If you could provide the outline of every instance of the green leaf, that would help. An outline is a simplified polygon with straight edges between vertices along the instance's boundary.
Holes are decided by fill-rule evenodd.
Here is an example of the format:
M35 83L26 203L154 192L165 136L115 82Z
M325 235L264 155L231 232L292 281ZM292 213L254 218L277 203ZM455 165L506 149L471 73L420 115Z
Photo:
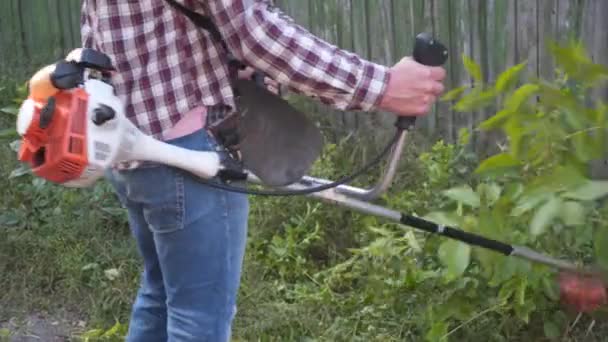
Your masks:
M555 322L551 321L545 321L543 327L545 336L550 339L556 339L560 337L561 336L561 332L558 326L557 326Z
M528 185L527 189L528 193L549 192L555 192L564 191L583 185L587 180L576 168L570 165L561 165L556 167L546 176L538 177Z
M19 139L12 141L9 145L12 151L17 152L19 152L20 146L21 148L22 141Z
M500 153L486 159L481 163L475 171L475 173L479 174L488 172L501 170L507 168L511 168L516 167L520 165L519 161L512 156L511 154L507 153Z
M562 219L566 225L570 226L574 226L581 225L585 223L585 208L578 202L570 201L562 202L562 206L560 212L560 219Z
M461 242L453 240L448 240L441 244L438 251L438 255L442 263L447 269L450 277L458 277L464 273L470 262L471 250L470 246Z
M568 45L559 45L554 43L550 45L550 50L553 55L558 66L571 78L583 83L583 86L587 86L608 77L608 68L602 65L593 63L587 54L583 44L580 42L571 41Z
M19 222L19 217L13 212L7 212L0 214L0 227L7 227L16 226Z
M496 82L495 89L500 92L507 91L516 84L517 78L528 62L526 61L512 67L501 73L498 77Z
M498 113L491 117L480 123L479 129L486 131L496 129L502 126L510 117L513 113L512 111L505 109L501 109Z
M89 263L81 268L82 271L86 271L99 268L99 265L96 263Z
M482 183L478 185L477 192L480 196L482 198L489 204L487 205L493 205L500 197L502 189L497 183L491 182L493 183Z
M1 112L15 116L19 115L18 114L19 109L16 107L10 106L12 107L5 107L0 109L0 113Z
M521 121L513 119L507 121L504 125L504 131L509 139L509 143L512 155L519 157L521 154L522 149L522 145L524 141L524 136L527 132L526 127L522 126Z
M461 225L462 221L460 217L453 213L449 213L438 211L434 211L436 212L431 212L425 215L423 218L430 221L447 226L457 227Z
M433 324L425 336L425 340L428 342L447 342L446 336L448 332L448 323L442 321L438 321L433 323Z
M546 277L545 277L541 280L543 287L543 291L546 296L554 301L559 300L560 296L560 292L559 285L550 279Z
M510 111L515 112L519 111L523 103L530 97L534 94L538 92L540 88L537 84L525 84L520 87L512 94L506 99L505 104L506 108Z
M443 101L450 101L454 100L463 93L466 88L467 87L462 86L451 90L442 96L441 99Z
M453 200L475 208L479 207L480 203L480 199L478 194L469 186L462 186L458 187L443 191L443 195Z
M8 179L18 178L28 174L31 173L31 170L27 165L23 164L17 168L12 171L9 175Z
M594 242L595 256L598 264L602 266L603 268L608 269L608 230L606 227L602 227L595 230Z
M527 278L523 277L525 278L519 278L519 285L517 289L516 296L516 303L521 306L525 304L526 300L525 299L526 292L528 285L528 283Z
M0 130L0 139L2 140L11 139L15 139L19 137L19 136L16 130L12 128L8 128L10 129L6 129Z
M574 148L574 154L579 161L584 162L588 162L600 158L604 152L602 147L604 146L596 147L591 136L582 134L577 134L572 136L570 140Z
M592 201L597 200L607 195L608 195L608 181L590 180L583 183L582 185L571 191L564 193L563 197L569 199L584 201Z
M536 212L532 219L530 226L530 231L532 235L537 236L545 232L546 229L560 213L560 210L562 206L562 200L557 197L552 197L539 208Z
M405 235L405 238L407 242L409 247L417 253L421 253L422 249L413 231L409 230Z
M529 323L530 319L530 315L536 308L536 307L535 303L531 301L528 301L524 303L526 304L515 306L515 313L517 317L527 324Z
M454 109L459 112L464 112L476 110L483 108L494 103L494 100L496 95L493 89L485 90L486 91L475 90L464 96L454 105Z
M482 76L481 67L470 58L463 53L462 56L463 62L466 69L473 79L478 82L482 82Z

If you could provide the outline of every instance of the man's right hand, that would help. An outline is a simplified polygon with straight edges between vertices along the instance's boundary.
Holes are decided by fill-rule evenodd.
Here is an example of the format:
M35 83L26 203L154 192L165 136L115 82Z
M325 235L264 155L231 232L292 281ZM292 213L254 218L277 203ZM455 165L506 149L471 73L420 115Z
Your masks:
M444 68L427 66L418 63L410 57L405 57L390 69L390 79L385 92L379 104L379 109L393 113L400 116L419 116L427 114L439 95L444 91L443 81L446 76L446 72Z

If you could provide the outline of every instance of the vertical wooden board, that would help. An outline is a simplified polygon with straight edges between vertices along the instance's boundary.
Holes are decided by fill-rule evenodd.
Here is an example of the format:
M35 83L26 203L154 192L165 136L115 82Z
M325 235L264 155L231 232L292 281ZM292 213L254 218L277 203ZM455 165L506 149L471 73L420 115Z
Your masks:
M554 64L548 47L558 39L556 29L558 25L558 10L559 0L542 0L539 9L540 12L538 24L539 44L539 56L538 61L539 65L540 77L547 79L551 79L554 74Z
M489 0L487 9L488 51L488 80L495 81L499 73L503 71L507 68L507 53L510 49L509 44L510 39L508 27L511 24L508 22L509 16L509 9L513 6L509 6L509 2L502 0Z
M377 7L377 15L378 24L375 28L374 32L374 39L377 39L375 51L378 55L373 55L374 61L386 65L391 65L396 62L394 52L394 42L395 40L393 26L393 17L391 13L392 9L392 0L382 0Z
M352 30L353 52L364 58L369 58L368 51L368 39L367 35L369 23L366 13L366 3L370 0L350 0L351 12L351 26Z
M410 4L410 23L413 33L414 31L414 36L419 33L425 30L429 29L430 25L427 24L428 18L425 14L425 6L428 2L424 0L413 0L409 2Z
M413 38L414 33L413 33L410 22L410 2L415 0L392 0L391 6L392 10L392 19L394 52L397 59L401 59L402 57L411 55Z
M25 35L24 30L26 29L23 24L22 6L22 2L18 0L9 0L11 5L10 12L9 12L12 19L12 24L11 33L13 38L15 53L11 62L11 66L16 66L16 62L19 61L19 68L25 61L29 60L29 54L27 44L25 40ZM16 70L12 70L13 73L16 73Z
M282 9L299 25L308 29L310 29L310 15L309 11L310 5L311 0L304 1L298 0L282 0L276 4Z
M75 48L80 47L81 43L80 34L80 26L81 0L70 0L68 1L61 1L68 6L68 13L70 13L70 50Z
M30 58L27 60L28 66L37 64L37 61L42 60L47 56L44 55L50 55L52 43L49 43L49 39L53 39L54 35L53 33L49 28L49 16L48 7L49 3L46 1L28 2L23 2L22 13L23 26L28 28L26 33L25 31L25 39Z
M455 76L459 67L459 57L456 51L455 24L455 18L453 17L452 8L455 0L447 0L445 1L435 1L433 8L433 29L435 37L445 45L448 50L449 55L445 67L447 75L445 83L447 92L461 85ZM451 109L451 103L439 102L436 109L436 126L432 134L441 136L447 138L446 140L452 140L452 133L454 125L454 113Z
M568 13L568 21L570 26L570 31L568 32L568 36L575 39L580 39L582 34L582 30L584 19L584 11L585 3L591 0L571 0Z
M71 47L72 43L72 24L71 13L75 8L70 9L69 6L71 5L69 1L64 0L60 0L55 5L59 20L59 27L61 32L61 36L57 37L59 41L57 52L61 54L66 54Z
M416 24L418 29L415 33L414 37L421 32L425 32L429 33L438 39L437 34L437 28L436 26L438 10L438 0L421 1L422 9L422 21ZM431 136L436 133L438 123L440 115L445 114L440 112L440 106L433 106L430 113L421 119L420 126L427 135Z
M476 17L470 13L469 0L450 0L450 16L452 33L451 38L452 57L450 61L451 74L450 74L451 80L455 86L471 86L471 78L464 67L462 54L472 58L471 54L473 41L471 43L472 27ZM456 132L462 127L468 127L472 126L471 113L454 112L452 125L446 131L446 140L450 141L454 141Z
M608 13L608 1L587 1L585 5L583 14L585 19L582 28L582 41L585 45L588 54L592 61L601 65L608 66L608 33L608 21L604 20ZM608 156L604 155L603 157L591 162L589 166L592 177L604 179L608 179ZM590 95L590 105L597 101L608 103L608 86L605 82L602 86L595 88Z
M390 65L392 57L391 47L392 43L391 35L392 31L388 17L388 12L386 6L390 7L390 1L386 0L381 1L373 0L366 0L366 19L368 23L367 37L367 59L375 63L383 65ZM392 114L378 112L361 114L366 115L366 120L372 130L370 137L374 138L376 143L386 141L384 129L387 129L394 123Z
M46 10L50 17L50 20L46 20L44 25L47 27L47 31L51 33L52 36L46 39L46 42L49 46L49 50L51 50L52 55L55 56L62 53L62 47L66 45L62 26L71 25L71 22L65 23L65 19L69 14L67 8L63 8L62 4L68 4L70 1L62 0L47 0L47 5Z
M582 29L582 41L591 60L595 63L601 64L608 67L608 22L605 18L608 14L608 2L601 0L594 0L586 2L583 14L584 18ZM608 86L604 84L596 90L593 94L594 99L608 102Z
M427 1L421 0L411 0L409 3L408 15L409 21L410 34L407 40L408 44L406 47L408 49L406 55L412 56L416 35L423 32L433 33L433 25L432 10L433 6ZM429 132L429 129L434 129L434 122L436 118L435 113L436 109L433 109L429 114L416 120L416 125L420 130Z
M319 37L334 45L338 46L338 25L339 19L338 10L339 0L322 0L318 2L318 8L322 14L319 17L317 24L319 27ZM341 127L342 123L342 112L332 109L334 108L324 107L322 113L326 116L324 120L334 127Z
M20 39L21 37L19 30L19 20L16 9L16 4L15 0L9 0L7 3L7 11L8 15L5 17L7 20L7 27L8 27L6 40L12 52L7 59L7 63L6 63L9 68L12 67L14 62L19 59L23 54L23 47ZM11 70L10 69L9 74L15 70Z
M608 41L608 32L602 30L606 27L604 17L607 13L602 13L602 4L606 1L599 1L589 0L584 3L583 12L584 19L581 29L581 40L593 61L603 58L599 55L606 55L605 45L604 42ZM600 49L605 48L602 50L597 50Z
M480 66L484 81L487 81L487 73L488 67L487 62L488 56L487 52L486 29L486 13L485 0L468 0L468 12L474 14L471 18L469 26L469 50L465 53ZM483 120L483 111L473 111L467 114L466 129L473 131L478 124ZM479 146L485 146L485 135L481 134L472 136L472 144ZM475 82L471 77L471 82Z
M530 1L517 1L517 12L518 22L517 31L518 44L517 48L519 52L519 62L526 60L528 61L527 68L527 78L538 76L539 61L538 58L538 32L537 25L539 14L536 0Z
M510 48L509 40L513 38L510 36L509 23L509 9L514 7L508 1L500 0L489 0L485 2L480 2L480 6L484 6L485 18L481 27L486 32L482 35L484 40L479 44L480 48L484 56L484 76L486 81L493 84L496 80L499 74L507 68L507 55ZM477 132L478 138L474 146L476 151L480 156L484 156L493 153L495 148L495 143L500 136L500 132ZM496 114L496 106L490 106L484 110L478 115L474 127L476 128L480 122Z
M370 24L366 14L367 6L370 0L350 0L352 10L351 13L351 21L353 45L353 52L363 58L369 58L368 33ZM369 123L367 119L368 115L367 113L361 113L356 112L351 113L355 118L355 130L361 130L365 131L370 130Z
M352 13L351 0L339 0L338 3L339 12L338 12L337 37L338 45L342 48L349 51L354 52L353 25L357 25L352 20ZM357 117L355 114L347 112L340 113L341 122L341 130L345 132L352 133L357 125Z
M322 10L319 8L321 4L320 0L309 0L309 16L307 26L308 24L309 30L314 34L318 36L320 32L319 27L320 27L319 22L323 15Z
M4 75L8 63L10 42L10 25L9 21L10 19L8 15L0 16L0 75ZM0 1L0 13L9 13L10 7L9 1Z
M556 10L555 37L557 42L564 43L573 38L577 38L579 34L579 19L577 18L581 9L581 2L578 0L556 0Z

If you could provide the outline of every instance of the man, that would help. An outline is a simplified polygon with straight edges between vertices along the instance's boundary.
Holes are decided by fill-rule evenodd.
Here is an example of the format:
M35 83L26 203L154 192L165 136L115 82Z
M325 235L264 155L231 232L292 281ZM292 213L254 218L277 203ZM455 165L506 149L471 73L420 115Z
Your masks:
M109 177L129 215L129 221L144 263L141 285L133 307L127 341L229 341L232 320L236 312L236 301L247 232L248 200L244 195L208 188L187 174L166 166L142 165L114 170ZM216 141L206 128L214 123L206 115L207 109L220 104L235 105L229 81L226 53L223 46L163 0L85 0L82 9L82 30L83 46L97 49L109 55L117 69L114 81L118 94L125 102L128 117L144 132L172 144L195 150L209 150L217 147ZM180 0L181 4L198 13L207 15L214 21L231 53L242 62L265 73L274 81L340 109L365 111L382 110L402 115L424 115L442 91L445 71L438 67L426 67L406 58L390 68L367 61L315 37L272 6L268 0Z

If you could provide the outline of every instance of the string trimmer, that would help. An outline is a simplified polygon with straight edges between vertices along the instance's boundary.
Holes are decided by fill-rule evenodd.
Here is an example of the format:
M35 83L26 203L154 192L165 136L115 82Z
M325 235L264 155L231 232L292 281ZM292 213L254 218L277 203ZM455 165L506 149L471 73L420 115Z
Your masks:
M280 169L288 164L282 157L268 156L272 171L285 170L281 177L272 179L273 172L260 166L260 176L247 167L247 161L233 159L232 154L222 151L192 151L169 144L144 134L125 117L123 103L115 94L110 81L113 68L108 57L94 50L84 49L76 51L64 60L41 69L30 80L30 94L20 108L17 126L22 142L18 156L19 160L30 165L35 175L64 186L83 188L92 186L103 176L106 170L123 161L142 161L166 164L193 174L211 186L242 193L281 196L304 195L332 204L350 209L496 252L509 257L516 257L555 268L561 272L559 282L563 301L581 311L592 311L605 304L607 300L604 275L591 268L580 267L572 262L555 258L524 247L510 244L433 222L372 203L391 186L408 133L413 129L415 118L401 117L397 119L395 135L383 153L371 163L355 174L337 181L321 179L302 174L302 170L308 171L309 163L294 173L292 169ZM447 51L443 45L425 33L416 37L413 58L421 64L436 66L443 65L447 59ZM346 184L389 154L389 161L381 180L373 187L367 190ZM237 179L253 185L272 187L274 190L255 190L242 185L236 186L230 181ZM282 156L298 154L304 147L298 147ZM270 96L264 88L258 87L259 97ZM268 101L279 101L277 106L287 106L285 101L274 98ZM285 145L300 146L293 141L285 140ZM281 135L286 139L295 132ZM241 99L240 104L247 105L246 99ZM270 120L262 117L248 120ZM302 120L298 117L285 120Z

